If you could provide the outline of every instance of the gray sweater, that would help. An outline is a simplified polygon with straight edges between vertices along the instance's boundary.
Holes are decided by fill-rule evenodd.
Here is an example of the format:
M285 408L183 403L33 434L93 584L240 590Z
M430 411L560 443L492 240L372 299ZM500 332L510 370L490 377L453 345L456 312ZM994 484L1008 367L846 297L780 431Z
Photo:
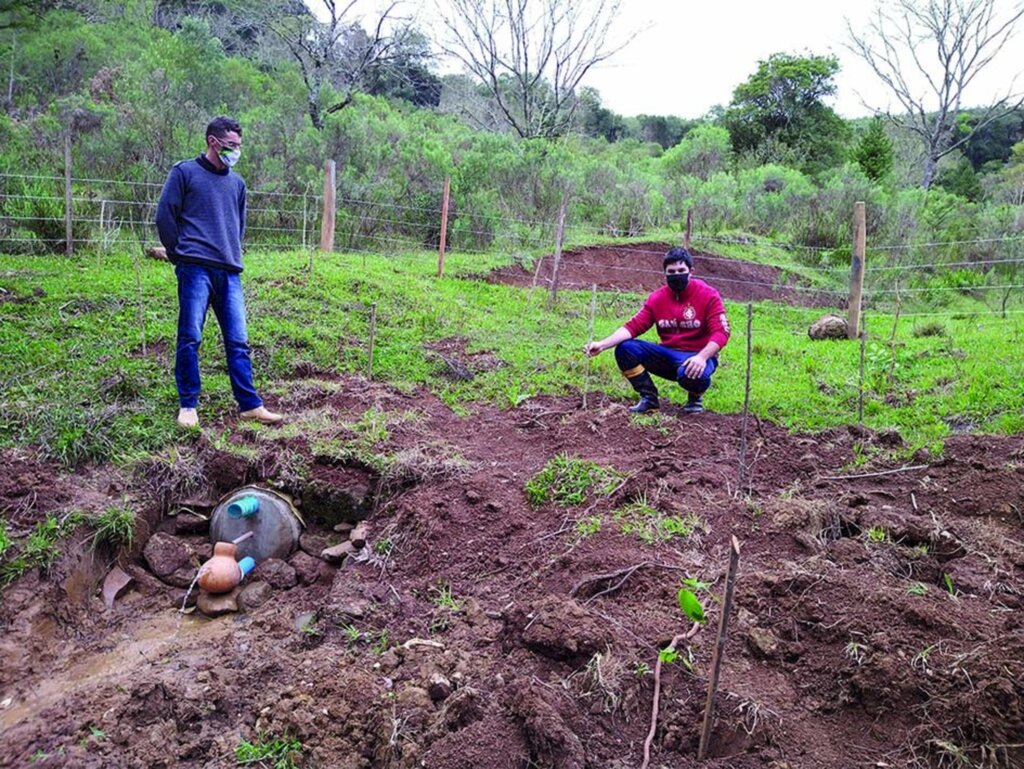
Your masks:
M195 159L182 161L174 165L168 175L156 210L156 224L161 242L167 251L169 261L176 263L194 263L240 273L243 269L241 248L245 227L246 188L242 178L227 168L218 171L203 155Z

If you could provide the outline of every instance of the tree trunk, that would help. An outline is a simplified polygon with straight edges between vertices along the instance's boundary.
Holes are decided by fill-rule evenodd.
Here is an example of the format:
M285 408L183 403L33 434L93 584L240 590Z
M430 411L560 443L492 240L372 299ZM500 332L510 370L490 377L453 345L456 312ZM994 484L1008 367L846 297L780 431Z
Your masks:
M313 127L318 131L323 131L324 123L318 102L315 98L310 98L308 103L309 113Z
M932 153L928 151L925 161L924 173L922 181L922 188L925 190L929 190L934 180L935 173L937 162Z

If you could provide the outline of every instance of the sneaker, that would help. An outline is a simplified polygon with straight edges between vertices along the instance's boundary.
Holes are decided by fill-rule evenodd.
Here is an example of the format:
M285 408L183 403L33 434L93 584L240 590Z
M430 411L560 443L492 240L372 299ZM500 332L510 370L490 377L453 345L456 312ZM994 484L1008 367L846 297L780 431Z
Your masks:
M659 399L655 396L643 395L637 404L629 408L629 412L640 414L653 410L656 410L660 408Z
M177 418L177 423L184 428L195 428L199 426L199 422L196 408L180 408Z
M702 402L701 396L691 396L688 399L687 403L682 408L682 412L688 414L695 414L702 413L704 409Z
M243 420L256 421L263 424L272 425L281 423L284 419L283 415L270 411L263 406L253 409L240 412L239 417Z

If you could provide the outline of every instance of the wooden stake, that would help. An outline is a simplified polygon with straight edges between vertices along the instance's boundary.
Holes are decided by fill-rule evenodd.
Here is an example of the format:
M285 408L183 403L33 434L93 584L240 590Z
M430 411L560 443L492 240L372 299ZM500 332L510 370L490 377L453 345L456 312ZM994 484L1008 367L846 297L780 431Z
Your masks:
M143 356L147 355L144 310L144 304L142 280L141 267L141 256L135 251L134 263L137 292L137 320L139 325L141 341L141 351ZM143 255L145 252L145 244L140 244L139 247Z
M376 318L377 310L377 302L371 304L369 336L368 372L368 379L372 379L373 375L373 364L375 337Z
M687 212L683 246L688 250L690 249L692 232L692 209L688 209Z
M588 344L594 341L594 321L596 310L596 303L597 291L596 282L592 286L592 298L589 319ZM589 381L591 365L591 355L586 355L586 368L582 402L583 409L587 409L587 395L589 387Z
M446 176L444 183L442 204L440 237L439 242L438 266L437 277L443 277L444 259L445 255L450 193L450 176Z
M740 544L734 535L731 539L730 558L726 579L726 590L719 622L717 638L711 665L711 672L705 709L702 731L698 751L698 760L702 761L706 756L710 743L710 738L713 720L714 704L720 673L721 663L723 658L729 618L733 597L737 569L740 552Z
M741 442L740 451L737 494L741 494L743 489L747 484L746 454L747 450L747 432L749 408L752 361L752 303L747 303L747 345L745 390L741 429Z
M302 247L304 251L307 246L307 232L308 210L308 198L307 194L303 194L303 208L302 231Z
M325 164L323 209L320 245L320 251L329 252L333 251L335 234L335 217L336 213L335 204L336 172L336 164L334 160L328 160Z
M854 208L854 233L848 305L848 339L856 339L860 325L861 302L864 278L866 239L865 202L856 202Z
M863 421L864 391L865 346L866 338L866 332L863 328L859 334L860 340L859 377L858 415L858 423L862 425Z
M72 139L70 126L64 131L64 176L65 188L64 192L65 204L65 221L66 245L65 252L68 257L73 256L74 248L73 244L72 209Z
M564 197L560 204L559 215L556 232L556 245L554 257L553 273L549 299L549 306L553 304L557 300L557 296L563 243L565 215L566 215L566 202Z

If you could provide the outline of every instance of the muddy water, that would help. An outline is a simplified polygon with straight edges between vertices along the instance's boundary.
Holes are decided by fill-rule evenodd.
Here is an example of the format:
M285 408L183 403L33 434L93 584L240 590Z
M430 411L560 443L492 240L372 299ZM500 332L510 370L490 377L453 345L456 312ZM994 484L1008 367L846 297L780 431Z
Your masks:
M170 610L147 617L145 623L141 623L124 634L111 651L87 655L70 663L64 668L34 682L31 690L19 696L11 695L11 704L0 711L0 729L5 730L26 719L34 716L80 689L96 682L130 675L133 670L171 656L179 658L183 655L196 654L208 644L231 632L232 623L214 622L198 617L183 616L176 610Z

